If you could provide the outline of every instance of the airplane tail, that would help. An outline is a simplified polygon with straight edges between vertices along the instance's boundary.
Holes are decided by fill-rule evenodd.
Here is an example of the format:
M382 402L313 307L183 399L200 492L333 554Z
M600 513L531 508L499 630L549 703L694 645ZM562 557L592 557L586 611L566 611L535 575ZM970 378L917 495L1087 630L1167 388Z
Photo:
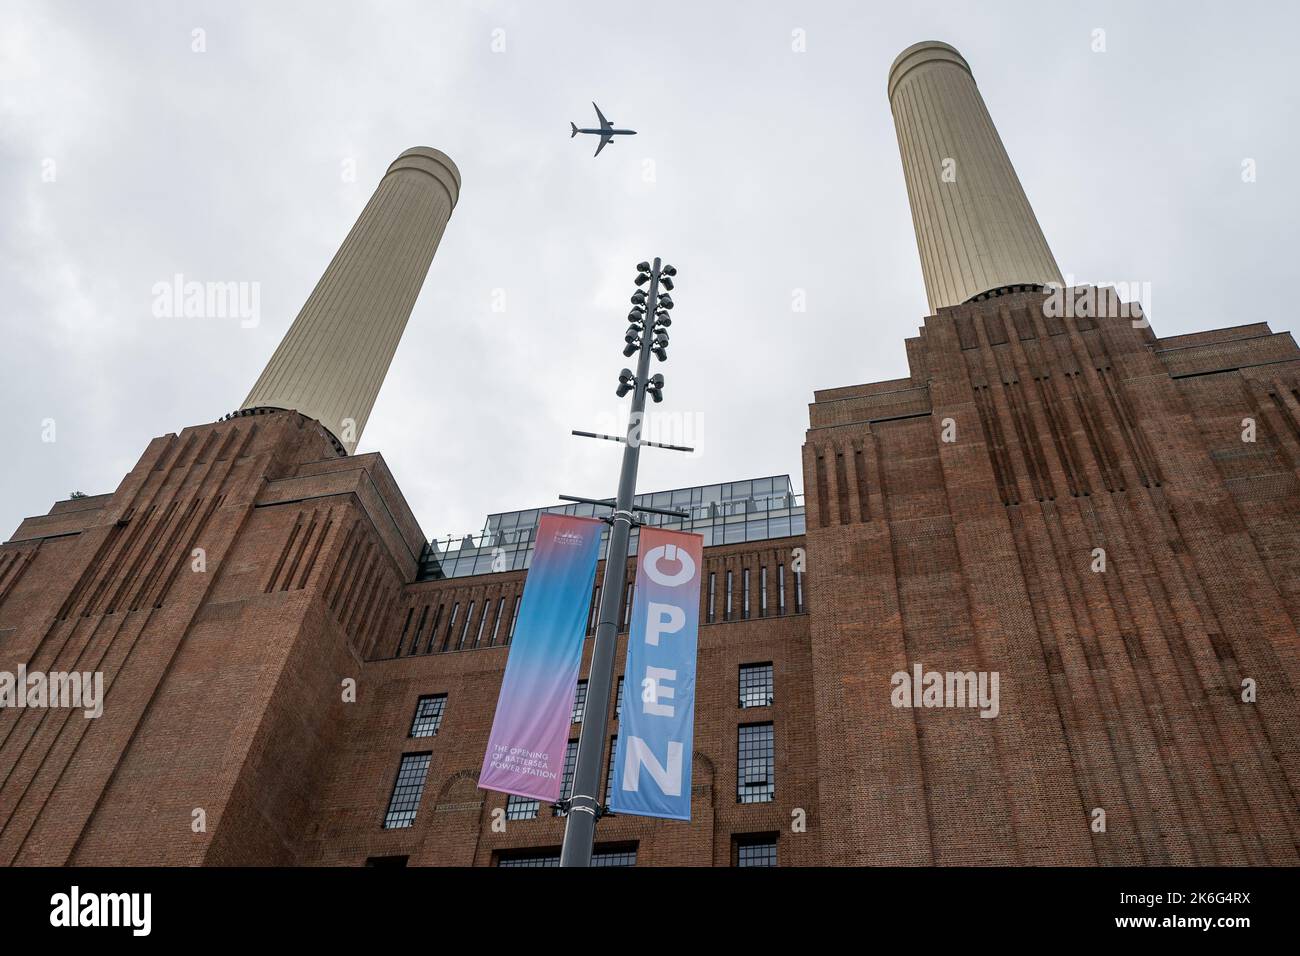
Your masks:
M578 129L575 124L571 122L571 127L572 131L571 134L571 138L575 138L578 132Z

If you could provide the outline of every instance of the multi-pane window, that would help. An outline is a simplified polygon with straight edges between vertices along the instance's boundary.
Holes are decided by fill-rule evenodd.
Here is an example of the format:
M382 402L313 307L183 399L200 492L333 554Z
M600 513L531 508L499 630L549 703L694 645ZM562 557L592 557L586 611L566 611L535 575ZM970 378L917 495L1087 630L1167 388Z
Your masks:
M624 677L620 676L617 680L616 701L616 719L621 719L621 713L624 697Z
M773 833L764 834L739 834L734 837L734 864L738 867L777 867L777 835Z
M534 819L538 816L539 808L539 801L517 795L512 794L508 796L506 807L506 819L511 820L519 820Z
M559 800L568 800L572 794L576 765L578 746L578 740L570 740L567 745L561 791ZM556 808L552 815L559 816L565 816L564 812Z
M709 572L708 578L707 623L713 623L715 619L716 607L716 572Z
M457 643L457 650L464 649L466 639L474 614L476 602L470 601L468 608Z
M406 643L406 638L410 630L411 621L415 610L412 606L408 611L403 629L399 639L396 651L394 656L401 656L403 648ZM415 649L415 641L418 636L418 631L416 637L412 639L412 643L408 653L413 654ZM427 606L425 609L427 613Z
M636 865L637 857L637 847L633 845L629 847L605 849L597 848L593 853L591 866L596 867L630 867Z
M615 735L610 738L609 759L607 769L604 802L607 805L611 802L613 790L615 762L617 749L617 743L618 737Z
M560 867L560 850L552 848L539 850L504 851L498 854L497 867L524 868L543 868ZM606 847L597 846L592 854L591 863L592 867L613 867L636 866L637 846L633 845Z
M739 671L739 704L741 708L770 706L774 700L773 667L772 662L741 665Z
M497 866L501 868L541 868L560 867L560 852L545 851L541 852L529 851L522 853L502 853L498 859Z
M450 645L451 636L454 630L458 615L459 607L459 602L454 602L451 612L445 637L441 649L446 650ZM433 636L431 633L431 641Z
M737 801L744 804L774 801L774 743L773 724L769 723L742 725L738 728Z
M491 636L491 645L496 646L498 639L500 628L504 610L505 598L501 597L498 602L492 635Z
M579 680L576 686L571 719L571 723L582 723L584 717L588 686L588 682L584 680Z
M439 624L443 610L445 605L440 604L435 612L429 632L429 637L426 643L425 653L432 653L434 649ZM417 630L416 642L418 642L419 627L423 627L423 617Z
M417 701L417 706L409 734L410 737L427 737L436 736L440 728L447 698L446 694L420 696Z
M413 825L422 795L431 758L431 752L403 754L394 787L383 823L383 828L388 829L406 828Z

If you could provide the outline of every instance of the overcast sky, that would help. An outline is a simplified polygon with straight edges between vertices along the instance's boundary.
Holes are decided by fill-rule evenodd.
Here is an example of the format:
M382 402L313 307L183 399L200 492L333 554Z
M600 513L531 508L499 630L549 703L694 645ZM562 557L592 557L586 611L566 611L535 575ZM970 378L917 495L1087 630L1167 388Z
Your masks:
M916 334L927 308L885 86L891 60L911 42L941 38L965 54L1066 279L1149 283L1145 305L1159 336L1263 320L1294 331L1300 138L1294 44L1300 23L1295 4L800 2L504 3L0 2L0 414L6 441L0 477L0 539L71 491L112 492L153 438L236 410L388 165L407 146L442 148L461 168L464 188L358 450L382 452L427 535L478 530L486 513L553 503L557 494L612 495L620 446L568 436L570 428L616 429L622 403L613 396L635 263L660 254L680 269L664 405L698 455L647 450L638 487L644 491L789 472L801 489L800 454L813 389L905 376L904 338ZM155 318L153 286L178 274L195 281L258 283L260 318ZM640 130L593 159L591 138L569 139L569 121L593 126L592 99L615 124ZM1242 160L1254 159L1257 181L1242 182Z

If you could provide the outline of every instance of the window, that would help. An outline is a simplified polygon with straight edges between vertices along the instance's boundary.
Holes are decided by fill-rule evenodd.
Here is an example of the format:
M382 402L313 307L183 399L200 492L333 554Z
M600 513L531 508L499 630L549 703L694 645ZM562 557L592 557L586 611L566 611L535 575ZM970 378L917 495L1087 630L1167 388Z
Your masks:
M733 603L733 572L727 569L726 576L725 591L724 620L730 620L732 617Z
M629 846L618 848L605 848L597 847L593 853L592 860L592 867L631 867L636 865L637 857L637 846L634 844Z
M560 866L560 848L539 849L500 851L497 855L496 866L516 868L551 868ZM636 865L637 853L637 843L630 844L598 845L594 848L591 865L595 867L628 867Z
M383 823L383 828L388 829L406 828L413 825L422 795L431 758L431 752L403 754L387 811Z
M623 704L624 694L624 679L621 675L617 680L616 701L616 719L621 719L621 709Z
M491 645L495 646L497 642L504 610L505 597L501 597L498 602L494 626L491 638Z
M634 584L630 582L626 585L625 596L625 601L622 628L626 632L629 628L632 610Z
M769 723L742 725L738 728L737 794L738 802L744 804L774 801L774 747L773 724Z
M588 633L593 633L596 629L598 623L601 585L597 584L595 588L593 598L588 626Z
M560 854L558 850L545 850L541 851L503 851L498 855L497 866L503 868L536 868L559 867L560 863Z
M521 597L516 595L509 630L507 637L508 644L513 638L518 617Z
M785 614L786 604L784 563L778 564L778 614Z
M409 733L409 737L429 737L436 736L439 731L447 698L446 694L422 696L418 698L416 711Z
M741 665L739 671L739 707L744 708L770 706L774 701L773 666L771 662Z
M777 833L764 833L762 834L736 834L733 839L733 865L737 867L777 867Z
M579 680L576 686L571 719L571 723L579 724L582 723L585 712L585 706L587 694L588 682L585 680Z
M567 745L565 759L564 770L560 795L560 800L571 798L576 767L578 740L570 740ZM563 811L556 809L552 811L554 816L566 816Z
M716 587L716 572L710 572L708 576L707 623L713 623L715 619Z
M465 641L474 615L476 601L470 601L457 644L457 650L463 649L465 645Z
M760 617L767 614L768 605L767 594L767 568L765 565L760 568L760 592L759 613Z
M742 570L742 616L747 620L750 616L750 570L747 568Z
M795 597L795 610L797 614L804 610L803 603L803 594L802 581L803 573L800 571L794 571Z
M506 820L524 820L537 818L539 810L539 801L512 794L508 796L506 807Z
M607 806L611 801L613 789L615 760L617 751L617 742L618 738L615 734L610 740L609 757L606 776L606 781L604 802Z
M490 609L490 602L486 599L483 603L481 616L474 643L474 647L482 646L483 636Z
M440 619L445 605L440 604L437 609L430 627L429 636L426 646L425 653L430 653L433 651ZM417 633L412 643L417 643L420 630L423 626L423 616L420 624L417 628Z
M454 630L458 614L459 606L459 602L455 602L452 607L447 630L442 647L444 651L448 649L450 642L451 636ZM433 636L431 633L431 641Z
M415 609L412 606L408 611L402 632L394 656L401 656L403 647L405 645L406 637L410 630L411 621ZM415 640L413 639L411 647L408 653L414 653L415 647Z

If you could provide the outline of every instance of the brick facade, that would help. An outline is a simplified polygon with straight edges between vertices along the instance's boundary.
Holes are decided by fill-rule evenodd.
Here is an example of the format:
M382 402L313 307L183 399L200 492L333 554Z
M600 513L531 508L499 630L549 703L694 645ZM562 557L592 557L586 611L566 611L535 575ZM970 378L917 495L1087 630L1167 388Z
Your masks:
M636 846L638 865L730 865L736 834L777 833L780 864L1296 864L1300 839L1297 688L1300 684L1300 350L1262 323L1163 339L1125 319L1052 318L1034 292L939 311L907 345L908 378L816 392L804 452L806 536L708 548L703 577L751 571L751 613L701 625L692 822L616 817L599 823L599 845ZM423 534L378 454L338 458L326 432L298 414L240 416L155 439L115 493L58 503L47 516L27 519L0 549L0 670L102 670L108 696L97 721L66 710L0 710L0 861L12 864L357 864L405 856L412 865L492 865L502 852L559 847L564 822L549 811L493 829L507 798L476 788L522 571L417 583ZM926 670L999 672L1000 714L985 720L973 709L892 707L891 675L921 663ZM775 729L776 783L771 803L737 803L737 726L770 721ZM429 771L413 827L380 827L403 753L429 752ZM739 665L773 662L772 706L739 708ZM448 695L438 735L408 738L418 697ZM791 560L805 547L804 606L796 607ZM758 574L768 567L768 612L758 613ZM778 565L787 576L784 614L776 596ZM1257 700L1242 701L1242 680L1255 681ZM1255 421L1255 442L1242 441L1243 418ZM1095 809L1105 810L1105 833L1089 826ZM1107 570L1091 570L1101 547Z

